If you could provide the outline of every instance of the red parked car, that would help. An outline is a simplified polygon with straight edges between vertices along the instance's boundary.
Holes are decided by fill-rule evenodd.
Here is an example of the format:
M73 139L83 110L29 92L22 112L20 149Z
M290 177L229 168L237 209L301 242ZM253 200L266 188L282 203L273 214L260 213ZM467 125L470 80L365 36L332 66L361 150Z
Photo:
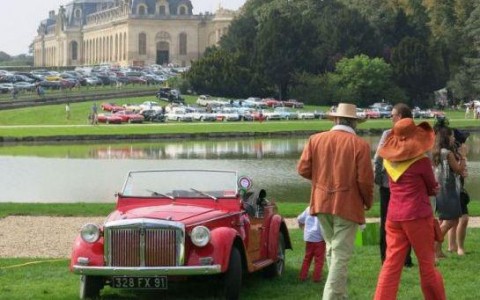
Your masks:
M99 123L112 124L121 124L123 121L124 120L120 117L110 113L106 113L104 114L98 114L97 116L97 120Z
M377 119L381 118L381 114L379 109L374 108L372 109L365 109L365 114L367 119Z
M283 106L282 102L273 98L266 98L262 100L268 107L276 108L275 107Z
M122 120L123 122L134 123L143 123L144 119L145 119L143 115L136 113L133 111L127 110L123 110L115 113L114 115L119 117L123 119Z
M253 189L252 180L233 171L207 170L148 170L129 172L122 192L118 193L116 207L102 225L90 224L84 225L74 243L70 266L71 272L81 275L80 293L81 299L97 297L104 285L124 289L169 289L171 283L186 284L190 280L195 281L204 276L216 278L211 290L220 291L226 299L239 299L243 279L246 274L259 271L270 277L282 276L285 264L285 249L291 249L291 243L287 227L273 200L268 200L265 189Z
M125 108L124 107L112 102L108 103L106 102L101 104L101 109L105 111L108 111L114 113L118 111L125 110Z
M283 101L283 106L295 108L302 108L304 107L304 103L299 101L295 99L288 99L290 100Z

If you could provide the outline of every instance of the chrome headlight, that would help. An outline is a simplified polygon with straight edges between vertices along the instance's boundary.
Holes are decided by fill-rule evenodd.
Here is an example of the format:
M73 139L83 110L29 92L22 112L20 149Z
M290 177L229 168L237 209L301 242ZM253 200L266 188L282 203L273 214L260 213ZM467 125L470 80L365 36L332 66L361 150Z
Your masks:
M90 243L94 243L99 240L99 239L101 235L100 229L97 225L89 223L90 224L85 224L81 229L80 233L81 237L85 242Z
M192 243L198 247L203 247L209 243L210 239L210 231L207 227L203 226L196 226L191 232L191 237Z

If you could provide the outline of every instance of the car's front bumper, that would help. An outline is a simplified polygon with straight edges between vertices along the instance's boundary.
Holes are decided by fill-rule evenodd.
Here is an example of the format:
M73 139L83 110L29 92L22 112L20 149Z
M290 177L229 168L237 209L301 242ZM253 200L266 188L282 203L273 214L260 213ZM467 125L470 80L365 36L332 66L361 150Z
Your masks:
M195 266L185 266L163 267L119 267L97 266L92 266L74 265L72 271L76 274L98 276L153 276L164 275L171 276L208 275L221 273L221 265Z

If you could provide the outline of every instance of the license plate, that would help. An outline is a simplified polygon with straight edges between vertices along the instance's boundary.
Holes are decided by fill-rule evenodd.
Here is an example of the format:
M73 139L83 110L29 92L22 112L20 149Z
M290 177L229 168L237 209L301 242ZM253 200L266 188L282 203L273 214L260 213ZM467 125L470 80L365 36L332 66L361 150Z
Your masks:
M126 288L147 289L167 289L167 283L168 281L166 276L158 276L154 277L113 277L111 285L113 288Z

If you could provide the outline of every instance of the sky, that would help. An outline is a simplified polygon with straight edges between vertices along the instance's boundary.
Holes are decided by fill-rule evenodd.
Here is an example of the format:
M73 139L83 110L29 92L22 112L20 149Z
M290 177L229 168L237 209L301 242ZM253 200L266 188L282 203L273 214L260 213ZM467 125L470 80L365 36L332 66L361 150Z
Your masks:
M60 6L71 2L71 0L1 0L0 19L0 50L12 56L23 54L28 54L28 47L32 42L37 33L37 29L41 21L47 18L49 10L55 10L57 13ZM208 11L213 12L217 9L220 3L223 8L235 10L242 6L247 0L191 0L195 14Z

